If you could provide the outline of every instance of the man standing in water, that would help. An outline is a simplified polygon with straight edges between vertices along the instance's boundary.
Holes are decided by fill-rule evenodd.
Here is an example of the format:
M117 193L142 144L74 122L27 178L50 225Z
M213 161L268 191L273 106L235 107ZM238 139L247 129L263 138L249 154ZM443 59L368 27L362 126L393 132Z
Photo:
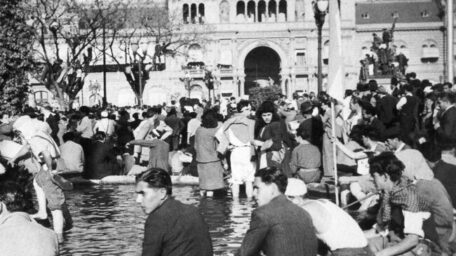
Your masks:
M158 255L163 256L213 256L212 244L208 228L203 218L194 206L184 204L176 200L172 196L172 184L170 175L164 170L157 168L152 168L137 177L136 184L137 202L140 203L144 211L148 216L145 224L142 256L149 256Z
M223 124L222 129L219 129L216 136L220 143L217 150L223 154L225 153L228 148L231 148L230 160L232 176L232 194L233 198L239 198L239 186L244 183L247 197L251 199L253 192L253 185L255 169L254 163L251 160L254 153L254 149L251 143L254 141L254 135L255 121L249 118L251 111L250 101L242 100L237 105L237 109L238 113L235 114Z
M237 255L244 256L253 256L260 255L260 252L268 256L312 256L317 255L317 240L310 215L304 210L287 199L284 194L287 187L287 177L279 170L273 167L269 167L258 170L255 175L254 190L254 195L259 207L253 211L249 228Z

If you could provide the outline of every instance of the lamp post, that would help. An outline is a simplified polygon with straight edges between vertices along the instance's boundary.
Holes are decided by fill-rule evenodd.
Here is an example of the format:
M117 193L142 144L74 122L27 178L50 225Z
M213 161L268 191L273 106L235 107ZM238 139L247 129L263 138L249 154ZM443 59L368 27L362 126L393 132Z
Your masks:
M314 16L316 24L318 31L318 85L317 89L318 91L318 95L322 90L322 28L324 24L328 6L328 0L317 0L313 2Z
M133 52L135 63L137 60L138 68L138 77L139 93L138 91L139 99L139 103L142 108L143 105L143 101L142 97L143 91L143 79L142 68L144 60L147 54L147 50L148 44L145 44L133 43L131 47Z
M104 19L103 21L102 34L103 52L103 103L102 103L105 108L107 105L107 92L106 69L106 23Z

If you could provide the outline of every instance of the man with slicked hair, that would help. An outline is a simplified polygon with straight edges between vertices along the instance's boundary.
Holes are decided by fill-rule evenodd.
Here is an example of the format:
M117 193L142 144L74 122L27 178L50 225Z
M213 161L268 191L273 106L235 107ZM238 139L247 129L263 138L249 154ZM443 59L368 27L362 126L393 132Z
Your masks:
M184 204L176 200L172 196L172 184L170 175L162 169L156 168L152 168L137 177L136 182L137 201L148 215L145 225L142 255L145 256L205 256L213 256L212 244L207 225L196 207Z
M268 256L312 256L317 255L317 250L318 244L311 218L307 212L287 199L284 194L287 188L288 180L286 176L279 170L274 167L269 167L258 170L255 175L254 188L254 195L259 207L253 211L250 224L250 227L245 236L241 247L238 253L241 256L256 256L262 253Z

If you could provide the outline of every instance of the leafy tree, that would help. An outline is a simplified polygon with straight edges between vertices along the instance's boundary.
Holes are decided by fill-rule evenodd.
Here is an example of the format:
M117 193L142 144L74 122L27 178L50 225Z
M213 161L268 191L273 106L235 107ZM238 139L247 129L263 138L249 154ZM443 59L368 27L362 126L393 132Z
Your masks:
M10 110L17 111L22 107L27 97L28 79L27 72L33 69L33 64L31 52L31 47L34 37L34 32L32 28L26 24L26 16L23 10L22 0L0 0L0 110Z
M270 99L277 99L278 95L282 93L282 91L280 87L276 85L273 85L264 87L257 86L249 89L249 97L254 103L255 101L255 106L259 106L263 102Z

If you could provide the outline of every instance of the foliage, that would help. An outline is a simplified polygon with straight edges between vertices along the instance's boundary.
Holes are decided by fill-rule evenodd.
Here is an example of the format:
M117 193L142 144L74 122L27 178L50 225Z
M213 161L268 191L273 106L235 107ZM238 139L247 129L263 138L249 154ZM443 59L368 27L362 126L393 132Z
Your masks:
M276 99L282 92L281 88L280 87L276 85L271 85L273 86L259 87L260 86L254 87L249 90L250 100L254 102L256 106L258 106L263 102L269 99Z
M26 24L25 16L21 4L21 0L0 0L0 90L0 110L11 110L9 111L19 110L25 102L27 90L28 80L27 72L33 68L33 64L31 56L31 47L34 36L34 30Z

